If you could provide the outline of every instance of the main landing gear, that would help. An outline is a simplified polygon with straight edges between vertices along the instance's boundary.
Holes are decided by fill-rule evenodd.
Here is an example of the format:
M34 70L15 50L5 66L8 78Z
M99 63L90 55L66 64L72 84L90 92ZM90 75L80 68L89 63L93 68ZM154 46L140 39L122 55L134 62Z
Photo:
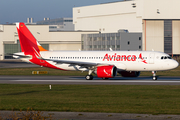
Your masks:
M93 75L86 75L85 79L86 77L86 80L93 80Z
M88 76L87 74L85 78L87 79L85 80L93 80L93 75L91 75L93 71L94 70L89 70Z
M152 71L153 76L152 80L153 79L154 81L157 80L156 71Z

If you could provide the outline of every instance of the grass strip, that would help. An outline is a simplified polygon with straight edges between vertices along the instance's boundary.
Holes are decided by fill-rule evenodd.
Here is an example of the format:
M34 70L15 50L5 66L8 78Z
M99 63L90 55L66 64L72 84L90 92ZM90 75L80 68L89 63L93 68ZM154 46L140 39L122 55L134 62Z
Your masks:
M29 75L27 76L32 75L32 71L48 71L48 74L44 74L44 75L51 76L83 76L87 75L87 72L75 71L65 71L59 70L48 68L43 68L39 67L37 68L0 68L0 75L23 75L21 76ZM157 72L157 76L180 76L180 67L177 68L173 70L165 71L163 71ZM141 72L140 76L152 76L152 73L150 72ZM118 75L120 76L119 73ZM36 76L38 75L33 75ZM41 75L43 75L42 73Z
M32 108L33 110L44 111L55 111L78 112L96 112L117 113L129 113L152 114L180 114L180 86L152 86L130 85L53 85L51 91L47 85L20 85L0 84L0 110L27 110L27 108Z

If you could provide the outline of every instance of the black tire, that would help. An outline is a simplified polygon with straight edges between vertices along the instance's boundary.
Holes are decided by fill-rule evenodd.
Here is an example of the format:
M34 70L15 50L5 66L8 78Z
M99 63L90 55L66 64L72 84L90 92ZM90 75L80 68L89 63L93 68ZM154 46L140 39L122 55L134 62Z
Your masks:
M91 75L86 75L85 79L86 77L86 80L93 80L93 76Z
M154 81L157 80L157 76L153 76L153 78L152 78Z

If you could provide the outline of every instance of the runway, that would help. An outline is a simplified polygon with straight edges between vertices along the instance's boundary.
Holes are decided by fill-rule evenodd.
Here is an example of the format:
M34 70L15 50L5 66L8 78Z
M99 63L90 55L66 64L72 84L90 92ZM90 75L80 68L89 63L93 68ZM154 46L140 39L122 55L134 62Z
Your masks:
M158 77L158 80L154 81L153 81L151 77L147 77L129 78L131 77L125 78L121 77L117 77L107 80L103 80L99 78L95 77L94 80L85 80L85 77L81 76L0 76L0 84L51 84L76 85L180 85L180 77Z
M139 77L135 78L127 77L128 78L120 77L117 76L117 77L107 80L103 80L100 78L94 77L94 80L85 80L85 77L81 76L0 76L0 84L60 84L75 85L73 84L86 85L180 85L180 77L165 77L159 76L157 81L153 81L152 78L153 77ZM5 61L0 61L0 68L8 68L27 67L39 67L39 66L28 63L23 62L19 60L3 60Z

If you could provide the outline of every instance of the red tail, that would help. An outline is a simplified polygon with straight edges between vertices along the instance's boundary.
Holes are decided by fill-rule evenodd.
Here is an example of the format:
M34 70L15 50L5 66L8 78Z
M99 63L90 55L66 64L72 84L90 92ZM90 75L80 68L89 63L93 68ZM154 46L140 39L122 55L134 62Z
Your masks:
M28 29L24 23L17 23L16 25L18 33L21 46L22 53L23 51L25 55L38 55L39 58L40 56L39 57L40 53L40 50L39 50L37 42L35 38Z
M50 64L50 63L47 62L47 61L39 59L41 57L40 52L41 51L48 51L43 48L42 47L37 41L35 38L28 29L25 25L24 23L16 23L16 25L19 37L21 47L22 53L23 51L25 55L29 55L32 57L28 60L33 63L41 66L48 67L56 69L61 69L62 71L62 69Z

